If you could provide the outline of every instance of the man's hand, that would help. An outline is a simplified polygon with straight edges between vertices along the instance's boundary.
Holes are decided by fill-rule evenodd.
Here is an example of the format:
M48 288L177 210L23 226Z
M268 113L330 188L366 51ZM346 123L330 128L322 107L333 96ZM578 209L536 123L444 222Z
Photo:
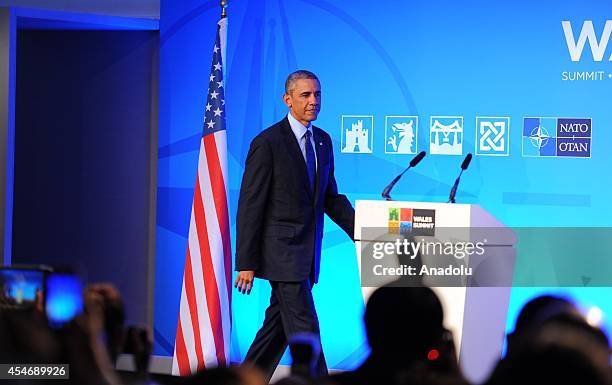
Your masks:
M234 285L242 294L250 294L253 285L254 277L254 271L249 270L247 271L239 271L236 279Z

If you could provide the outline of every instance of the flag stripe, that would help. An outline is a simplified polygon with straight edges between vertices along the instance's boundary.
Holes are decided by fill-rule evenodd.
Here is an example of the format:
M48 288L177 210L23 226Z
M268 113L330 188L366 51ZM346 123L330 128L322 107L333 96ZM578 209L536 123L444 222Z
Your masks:
M185 268L185 275L184 279L186 292L186 296L188 303L189 311L192 325L200 325L197 309L193 279L190 251L188 247ZM195 344L195 352L197 360L197 367L201 368L205 366L204 364L201 341L200 328L196 326L197 327L193 327L193 332Z
M199 289L195 291L196 295L197 310L199 318L199 324L195 326L199 327L202 340L202 346L205 364L206 367L210 367L217 366L216 349L213 340L213 333L205 291L211 288L206 288L203 277L204 275L202 265L201 250L197 232L195 210L193 210L191 218L190 227L189 245L190 251L194 283L194 287Z
M179 322L183 330L182 337L184 341L185 349L185 354L183 358L186 365L189 369L189 371L193 371L197 366L197 362L194 349L195 345L193 338L193 335L186 295L186 293L184 282L182 286L182 291ZM175 355L176 353L176 346L175 348Z
M204 137L204 144L214 201L222 239L225 270L226 287L231 287L231 280L232 276L231 267L231 244L229 226L228 210L225 179L223 174L222 167L217 150L216 139L217 134ZM225 130L219 134L225 136Z
M225 130L214 133L215 139L216 149L218 156L221 171L225 185L224 187L226 191L229 191L228 182L228 171L227 157L221 156L225 151L227 147L227 138L226 131Z
M187 352L184 339L183 337L183 333L181 325L180 318L179 318L176 341L176 353L177 359L173 361L178 365L179 374L183 376L190 374Z
M221 309L218 288L211 256L209 239L206 227L206 218L202 199L202 194L198 177L196 181L196 188L194 202L194 206L195 220L200 248L201 253L202 269L206 299L213 335L213 339L217 354L217 361L220 363L225 361L223 334L220 317L221 317Z
M220 189L214 187L213 181L217 181L217 184L223 184L219 174L218 160L216 163L213 155L207 149L205 144L212 135L203 138L202 143L203 148L201 152L199 181L201 186L209 185L209 188L202 188L202 198L204 202L215 202L215 205L204 205L204 211L211 255L216 255L220 258L213 258L212 262L214 274L218 288L219 299L221 308L229 308L229 297L228 290L230 283L225 273L225 269L228 265L224 258L224 240L229 241L229 236L223 237L223 231L229 232L229 225L226 225L224 230L221 225L218 215L220 215L218 207L221 206L226 207L226 204L216 202L217 200L213 192ZM231 326L230 317L221 317L221 323L224 340L224 352L229 354L229 333ZM229 362L229 358L225 354L224 363ZM222 189L224 198L226 192ZM228 264L231 268L231 259Z
M227 231L228 237L227 235L228 243L226 248L228 252L224 254L224 258L226 269L227 286L230 290L228 292L228 300L231 305L232 293L231 289L232 287L232 265L231 242L229 222L229 200L225 199L227 203L226 210L228 220ZM223 154L227 146L227 138L226 131L225 130L214 133L215 139L217 154ZM225 183L225 192L229 192L228 183L227 156L218 156L222 176ZM229 316L229 320L230 326L232 321L232 314L230 311ZM228 345L229 343L229 336L228 338Z

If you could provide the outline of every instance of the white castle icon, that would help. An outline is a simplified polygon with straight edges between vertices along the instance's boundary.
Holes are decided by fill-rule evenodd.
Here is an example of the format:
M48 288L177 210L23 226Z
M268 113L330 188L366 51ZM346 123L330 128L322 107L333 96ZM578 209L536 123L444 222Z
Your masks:
M369 145L369 130L363 128L363 120L358 120L357 123L351 123L351 129L345 131L345 145L343 149L342 147L342 152L349 153L371 153L372 151Z

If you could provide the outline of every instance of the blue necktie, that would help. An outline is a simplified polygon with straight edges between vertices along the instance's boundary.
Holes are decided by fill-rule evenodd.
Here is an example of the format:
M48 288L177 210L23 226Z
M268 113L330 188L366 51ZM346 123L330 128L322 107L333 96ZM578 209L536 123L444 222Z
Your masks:
M307 130L304 135L305 139L305 149L307 170L310 182L311 192L314 192L315 181L316 171L316 163L314 151L312 147L310 139L312 135L311 131Z

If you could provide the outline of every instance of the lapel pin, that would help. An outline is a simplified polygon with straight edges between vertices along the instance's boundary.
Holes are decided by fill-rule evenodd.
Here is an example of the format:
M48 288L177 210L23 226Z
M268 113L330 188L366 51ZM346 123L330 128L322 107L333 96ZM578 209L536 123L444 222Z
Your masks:
M319 146L323 146L323 143L321 142L319 142Z

